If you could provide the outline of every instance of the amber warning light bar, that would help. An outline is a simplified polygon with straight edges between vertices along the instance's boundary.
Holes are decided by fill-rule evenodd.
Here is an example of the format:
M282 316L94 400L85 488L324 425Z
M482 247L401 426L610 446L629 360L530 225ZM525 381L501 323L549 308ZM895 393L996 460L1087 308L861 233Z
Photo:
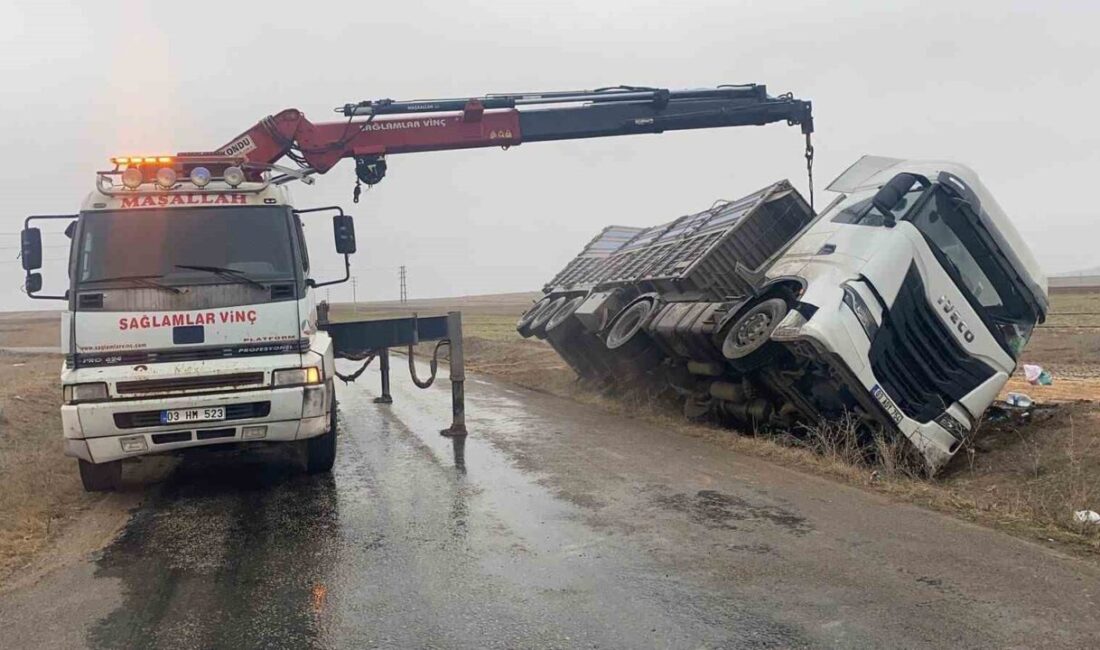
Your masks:
M154 184L155 188L165 192L179 187L181 176L197 189L204 189L214 180L221 181L230 188L237 188L247 179L241 159L228 156L212 155L180 156L115 156L110 159L115 167L113 171L101 173L101 177L108 175L118 175L124 188L133 191L139 190L144 184Z

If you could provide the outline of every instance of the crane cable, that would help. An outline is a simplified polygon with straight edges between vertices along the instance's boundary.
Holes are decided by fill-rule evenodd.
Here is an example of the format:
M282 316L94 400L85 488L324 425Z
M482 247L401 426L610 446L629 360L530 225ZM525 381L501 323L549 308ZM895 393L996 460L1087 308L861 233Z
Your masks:
M810 133L806 133L805 136L806 143L805 156L807 167L808 186L809 198L809 204L812 211L814 208L814 197L813 174L814 150Z

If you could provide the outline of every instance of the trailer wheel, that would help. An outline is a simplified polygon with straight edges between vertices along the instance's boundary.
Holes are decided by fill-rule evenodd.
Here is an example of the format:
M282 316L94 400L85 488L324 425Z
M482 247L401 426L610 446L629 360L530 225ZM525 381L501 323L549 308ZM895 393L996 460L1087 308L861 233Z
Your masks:
M335 403L331 411L329 431L322 435L306 440L306 471L310 474L328 473L333 467L336 455L337 419L336 415L337 411Z
M606 348L613 350L619 349L630 342L643 327L655 308L655 302L651 299L640 299L627 307L614 318L605 340Z
M539 315L542 311L546 309L553 300L550 296L546 296L526 310L517 322L516 327L518 333L525 338L532 336L531 324Z
M769 298L752 306L737 318L730 327L722 343L722 353L737 369L746 370L757 367L770 356L769 343L771 334L787 314L788 308L786 301L781 298Z
M119 460L98 464L78 459L79 470L84 490L89 492L108 491L116 490L121 484L122 462Z

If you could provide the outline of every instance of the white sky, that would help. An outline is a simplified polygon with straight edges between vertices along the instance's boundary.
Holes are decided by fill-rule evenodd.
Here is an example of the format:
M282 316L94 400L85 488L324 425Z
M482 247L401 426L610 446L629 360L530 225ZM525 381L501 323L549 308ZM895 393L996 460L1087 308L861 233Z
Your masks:
M0 7L0 189L0 309L57 308L22 296L17 233L26 214L75 212L110 155L212 149L280 108L299 107L314 121L338 119L331 108L358 99L441 97L630 84L677 88L753 82L815 102L818 188L862 154L955 159L975 167L1051 273L1099 265L1096 200L1087 197L1100 172L1100 2L1093 0L782 2L699 0L646 0L374 2L62 2L1 0ZM561 143L530 143L505 152L495 149L391 157L387 180L352 206L353 163L345 161L310 188L295 189L298 208L339 203L356 216L359 252L353 260L361 299L396 299L398 265L408 265L411 298L538 289L605 224L649 225L709 206L715 198L741 196L782 177L806 187L798 128L774 125ZM47 234L46 288L63 290L67 239ZM319 218L311 230L313 265L338 271L328 220ZM350 284L332 288L332 300L350 299Z

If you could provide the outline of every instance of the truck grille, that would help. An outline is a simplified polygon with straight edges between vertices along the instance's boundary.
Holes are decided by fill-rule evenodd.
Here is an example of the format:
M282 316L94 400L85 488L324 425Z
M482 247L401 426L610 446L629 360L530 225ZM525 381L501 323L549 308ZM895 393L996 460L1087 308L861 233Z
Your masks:
M123 429L146 427L161 426L160 415L162 410L150 410L146 411L117 413L113 416L116 427ZM236 420L265 417L270 414L271 405L270 401L233 404L226 405L226 420Z
M153 393L187 391L195 391L264 384L264 372L249 372L214 375L182 376L160 379L118 382L115 390L120 394Z
M994 375L994 369L968 354L928 301L919 272L915 266L910 267L893 305L889 310L871 346L870 357L872 369L881 386L908 417L924 424Z

